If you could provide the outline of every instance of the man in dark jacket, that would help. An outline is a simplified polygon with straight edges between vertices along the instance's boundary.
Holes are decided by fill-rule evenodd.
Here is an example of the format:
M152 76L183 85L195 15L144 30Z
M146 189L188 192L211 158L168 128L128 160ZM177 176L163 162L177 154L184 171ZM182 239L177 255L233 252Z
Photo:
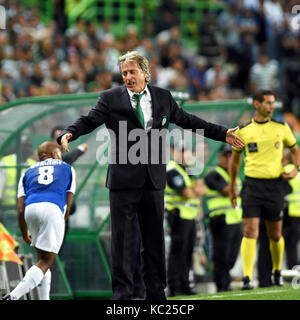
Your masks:
M57 140L63 147L68 152L68 143L82 135L87 134L104 124L109 131L111 139L111 161L109 165L106 185L110 190L110 204L112 233L111 246L111 262L112 286L115 299L131 299L133 284L130 259L132 247L132 223L134 216L138 217L142 241L143 274L146 290L145 300L165 300L166 272L163 222L164 212L164 190L166 182L166 166L163 160L163 151L164 141L158 144L155 140L158 133L167 128L170 122L175 124L185 129L192 129L195 133L198 128L204 130L204 136L212 139L226 142L238 146L243 146L242 141L233 132L238 128L230 129L207 122L193 115L189 114L179 107L168 90L148 85L150 81L149 61L137 52L129 52L119 58L119 66L125 85L102 91L96 104L87 114L82 116L64 130ZM135 150L137 146L141 146L139 150ZM140 158L136 156L138 151Z

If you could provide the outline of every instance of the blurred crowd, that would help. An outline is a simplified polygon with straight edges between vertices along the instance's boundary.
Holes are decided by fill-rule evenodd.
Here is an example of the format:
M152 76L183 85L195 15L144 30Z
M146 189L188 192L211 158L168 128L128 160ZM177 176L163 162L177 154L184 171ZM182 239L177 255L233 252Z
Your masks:
M170 89L189 92L191 100L204 101L242 98L249 95L257 88L273 89L284 103L284 112L292 115L296 120L300 120L300 33L299 29L291 24L292 20L297 18L291 9L297 4L295 0L234 0L226 1L226 10L205 10L202 21L197 21L197 36L200 43L196 49L185 46L180 30L175 0L161 1L156 17L153 21L145 17L143 34L139 32L136 26L132 24L128 25L120 37L114 36L111 30L113 22L108 20L99 21L99 24L79 19L72 27L68 27L63 13L62 1L55 1L55 19L46 26L42 21L42 14L36 7L26 8L18 1L4 1L0 2L7 8L7 22L6 30L0 30L0 104L24 97L101 91L122 83L117 63L118 57L129 50L137 50L149 58L152 75L151 84Z

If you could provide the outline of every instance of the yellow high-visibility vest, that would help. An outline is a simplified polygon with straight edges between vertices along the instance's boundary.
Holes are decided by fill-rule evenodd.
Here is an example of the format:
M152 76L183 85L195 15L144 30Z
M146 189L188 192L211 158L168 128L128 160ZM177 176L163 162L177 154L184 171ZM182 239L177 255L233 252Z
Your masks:
M16 166L17 166L16 156L13 154L3 157L2 160L3 162L8 168L5 169L6 175L6 179L4 188L3 193L2 205L7 206L12 206L16 204L17 192L17 170ZM33 165L36 161L32 159L28 158L27 162L29 166ZM24 173L26 169L22 169L22 174Z
M225 218L226 224L232 224L241 223L242 219L241 199L238 195L237 200L237 208L233 208L229 197L222 195L219 191L210 189L207 185L207 190L206 195L207 201L207 205L209 212L209 217L218 216L225 213ZM224 179L229 184L230 178L228 172L218 165L214 170L220 174ZM241 191L241 181L238 177L236 180L237 191Z
M191 220L195 219L199 211L201 202L199 198L194 198L188 199L180 195L167 184L165 191L165 208L170 211L176 209L180 210L180 218L184 219ZM192 187L194 183L191 178L181 166L174 161L171 160L167 166L167 172L174 169L182 176L185 182L186 187Z
M299 171L297 175L295 178L291 179L288 181L293 190L292 193L291 193L287 195L288 207L288 215L292 217L300 217L300 173ZM292 171L295 167L294 164L289 164L285 166L284 167L284 172L288 173L288 172Z

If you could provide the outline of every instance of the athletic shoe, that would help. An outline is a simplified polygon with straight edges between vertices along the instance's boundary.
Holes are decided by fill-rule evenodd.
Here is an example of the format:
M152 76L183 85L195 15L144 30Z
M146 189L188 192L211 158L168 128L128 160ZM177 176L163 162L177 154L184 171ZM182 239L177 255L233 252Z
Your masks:
M283 279L281 275L281 271L279 270L275 270L274 274L273 275L273 285L278 286L283 286Z
M6 294L6 295L2 297L2 300L12 300L10 294Z
M250 278L248 276L244 276L246 277L243 277L243 285L241 290L250 290L254 288L251 281L250 282Z

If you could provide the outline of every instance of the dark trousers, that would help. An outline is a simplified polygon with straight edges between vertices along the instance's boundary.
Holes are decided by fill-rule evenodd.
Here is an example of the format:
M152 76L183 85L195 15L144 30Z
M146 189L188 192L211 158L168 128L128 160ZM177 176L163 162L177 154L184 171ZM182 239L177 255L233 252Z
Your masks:
M180 213L178 209L176 209L167 213L168 222L170 227L171 233L171 242L169 255L168 260L168 265L167 274L168 284L170 291L184 294L189 294L189 272L191 268L192 264L192 258L195 241L196 231L195 220L189 220L180 218Z
M300 238L300 217L292 217L288 216L284 219L283 228L283 235L285 240L285 244L287 263L288 268L291 269L296 265L300 265L300 259L298 256L298 246Z
M145 287L143 279L142 270L142 263L141 254L142 246L141 235L137 216L136 216L134 224L133 233L133 253L132 262L133 284L133 298L143 298L145 294Z
M242 237L242 223L227 225L225 221L225 215L220 215L210 219L210 224L209 224L212 236L213 246L213 251L212 258L214 269L214 280L216 284L218 291L226 291L230 289L230 281L231 283L230 271L233 267L236 261L240 248L241 241Z
M164 190L155 190L151 187L145 186L144 188L123 190L110 190L111 230L111 262L112 287L115 300L127 300L132 298L134 288L132 268L132 260L134 244L134 240L133 233L135 229L134 223L136 216L138 219L142 242L142 254L143 276L146 292L145 300L165 300L165 296L164 289L166 285L165 251L164 240L163 220L164 212Z
M283 235L285 242L285 248L288 268L291 269L296 265L300 263L297 252L299 239L300 239L300 218L289 217L286 211L283 222ZM272 260L269 245L269 241L266 230L265 222L261 220L260 225L259 239L258 262L257 260L258 267L258 271L259 285L263 287L272 285Z

